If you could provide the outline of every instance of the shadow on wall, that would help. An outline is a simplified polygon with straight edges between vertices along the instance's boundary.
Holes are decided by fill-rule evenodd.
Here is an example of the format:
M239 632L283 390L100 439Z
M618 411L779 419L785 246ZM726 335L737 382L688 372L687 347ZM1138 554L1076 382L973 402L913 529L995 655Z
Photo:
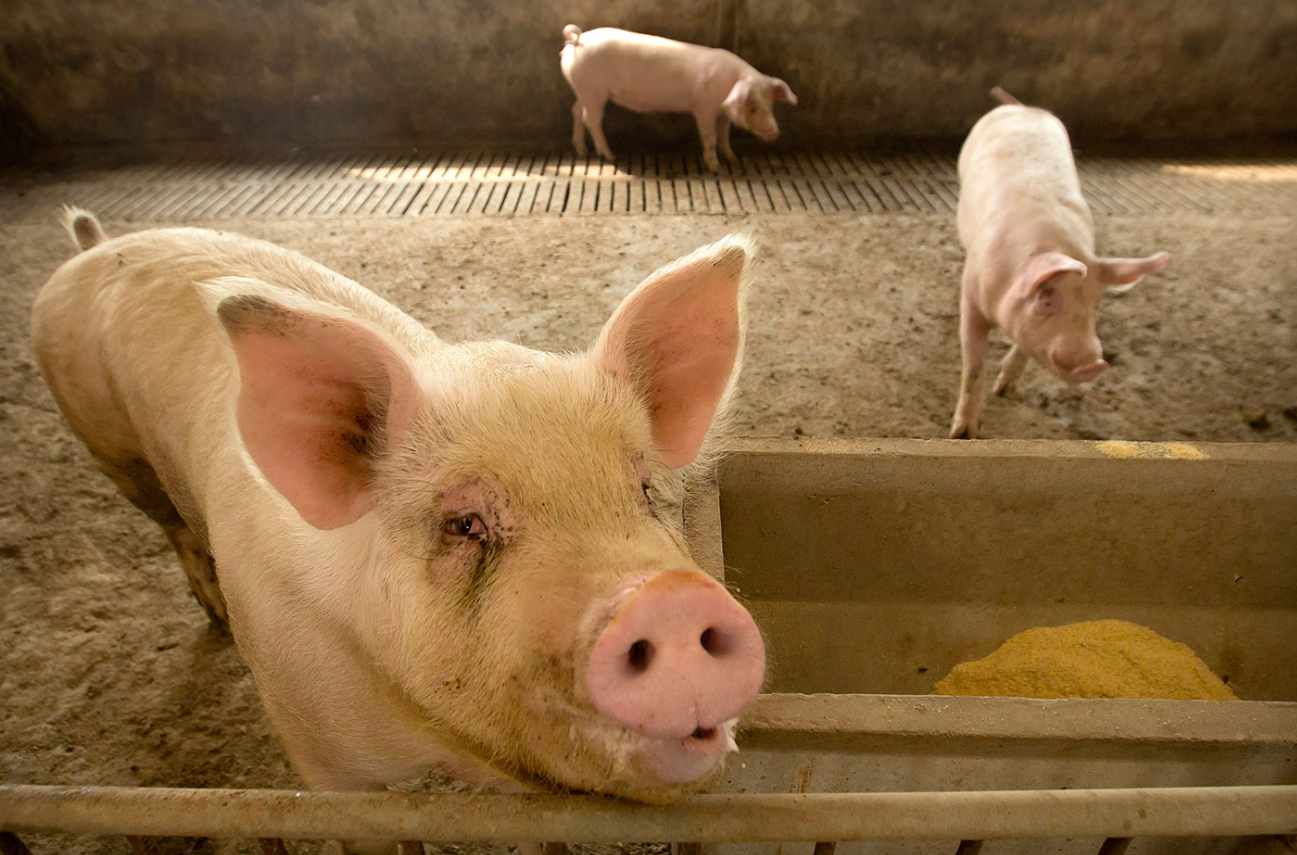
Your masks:
M761 0L603 0L516 2L509 0L354 0L345 4L241 1L179 5L166 0L16 0L0 27L0 121L5 149L81 144L151 145L198 142L244 148L286 143L451 146L487 142L567 146L572 96L557 66L563 25L615 26L734 49L760 70L787 79L802 103L781 116L782 144L904 137L958 137L991 105L986 90L996 84L1058 113L1079 138L1297 136L1297 5L1289 0L924 0L832 0L811 5ZM688 117L638 116L614 109L605 127L615 147L692 141L695 133Z

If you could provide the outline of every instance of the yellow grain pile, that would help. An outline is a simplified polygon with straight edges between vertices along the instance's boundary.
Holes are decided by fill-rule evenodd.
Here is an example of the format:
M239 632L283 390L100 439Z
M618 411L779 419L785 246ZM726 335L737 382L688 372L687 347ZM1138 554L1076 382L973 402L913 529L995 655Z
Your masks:
M1033 628L1014 636L986 658L956 666L936 686L932 694L1052 698L1113 698L1238 700L1237 696L1185 645L1165 638L1145 627L1119 620L1103 620L1056 627Z

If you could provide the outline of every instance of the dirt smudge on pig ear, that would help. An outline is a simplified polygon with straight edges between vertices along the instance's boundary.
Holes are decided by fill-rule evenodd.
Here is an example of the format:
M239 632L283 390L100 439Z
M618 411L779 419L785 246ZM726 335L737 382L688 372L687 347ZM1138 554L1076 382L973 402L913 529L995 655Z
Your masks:
M235 335L257 332L284 337L301 323L301 318L287 309L260 295L240 295L227 298L220 303L217 310L218 317L229 333Z

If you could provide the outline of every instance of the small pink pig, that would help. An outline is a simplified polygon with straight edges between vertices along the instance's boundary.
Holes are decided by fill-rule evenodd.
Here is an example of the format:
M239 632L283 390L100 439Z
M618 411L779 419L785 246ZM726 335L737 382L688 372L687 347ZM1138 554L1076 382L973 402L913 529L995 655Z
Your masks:
M963 365L960 394L950 433L951 438L976 438L979 425L989 329L1001 325L1014 343L1000 369L993 392L1003 394L1018 379L1029 356L1070 384L1094 381L1107 367L1095 329L1095 313L1106 289L1129 289L1144 275L1165 269L1172 259L1166 251L1138 260L1095 256L1092 214L1082 194L1066 128L1055 116L1042 109L1024 106L998 87L991 92L1003 103L977 122L963 146L958 163L961 186L958 214L959 234L968 253L962 279L961 334Z
M705 163L714 173L720 170L716 147L731 163L736 160L728 139L732 123L770 142L778 137L779 129L773 114L773 103L784 100L796 106L797 98L784 81L763 74L731 52L613 28L600 28L585 32L571 23L563 28L565 45L561 52L561 70L578 97L573 107L573 144L578 154L586 155L585 128L589 129L599 155L611 161L614 157L602 132L602 118L607 100L638 112L688 112L694 115L703 145Z
M70 426L121 491L168 534L199 600L214 617L226 619L290 759L311 787L365 791L421 775L434 765L471 779L519 787L593 792L664 803L692 794L718 777L737 716L755 696L764 677L764 643L749 613L690 559L680 522L684 472L705 458L704 443L734 387L742 353L750 242L733 235L657 271L624 299L586 354L551 355L503 341L448 344L372 292L298 254L248 237L193 228L150 230L108 240L91 214L72 210L68 221L81 252L56 270L35 301L31 330L40 368Z

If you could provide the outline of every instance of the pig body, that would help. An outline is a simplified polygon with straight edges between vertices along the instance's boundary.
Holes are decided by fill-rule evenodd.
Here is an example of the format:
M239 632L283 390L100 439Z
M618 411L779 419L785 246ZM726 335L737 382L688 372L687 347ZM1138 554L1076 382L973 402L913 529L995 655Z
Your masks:
M1001 395L1012 387L1030 357L1068 383L1090 382L1107 368L1095 330L1095 312L1106 289L1133 286L1143 275L1164 269L1171 260L1166 252L1138 260L1096 256L1092 215L1082 194L1067 132L1061 121L1043 109L1024 106L998 88L992 92L1004 103L978 120L961 149L958 165L961 186L958 210L958 229L967 253L961 288L961 337L963 368L958 402L950 433L951 438L975 438L979 427L988 336L991 328L1001 326L1013 343L997 377L994 392Z
M588 128L599 154L610 161L614 157L602 132L602 118L607 100L639 112L688 112L694 116L703 145L705 164L713 171L720 171L717 149L732 163L736 159L729 142L730 125L737 125L768 141L776 138L780 132L772 111L775 101L798 102L786 82L763 74L731 52L613 28L599 28L583 33L575 24L564 27L565 45L561 52L561 69L578 98L573 107L573 146L582 157L586 154L585 132Z
M747 242L734 236L656 273L624 301L588 355L551 355L504 342L445 343L373 293L298 254L246 237L197 229L152 230L107 240L90 215L74 212L72 226L83 251L54 272L33 306L32 334L40 368L70 425L122 491L166 530L202 604L230 627L291 760L312 788L373 790L439 766L469 779L603 793L664 803L701 789L718 774L735 718L760 687L765 655L751 616L689 559L678 521L683 471L696 462L714 414L730 393L741 355Z

